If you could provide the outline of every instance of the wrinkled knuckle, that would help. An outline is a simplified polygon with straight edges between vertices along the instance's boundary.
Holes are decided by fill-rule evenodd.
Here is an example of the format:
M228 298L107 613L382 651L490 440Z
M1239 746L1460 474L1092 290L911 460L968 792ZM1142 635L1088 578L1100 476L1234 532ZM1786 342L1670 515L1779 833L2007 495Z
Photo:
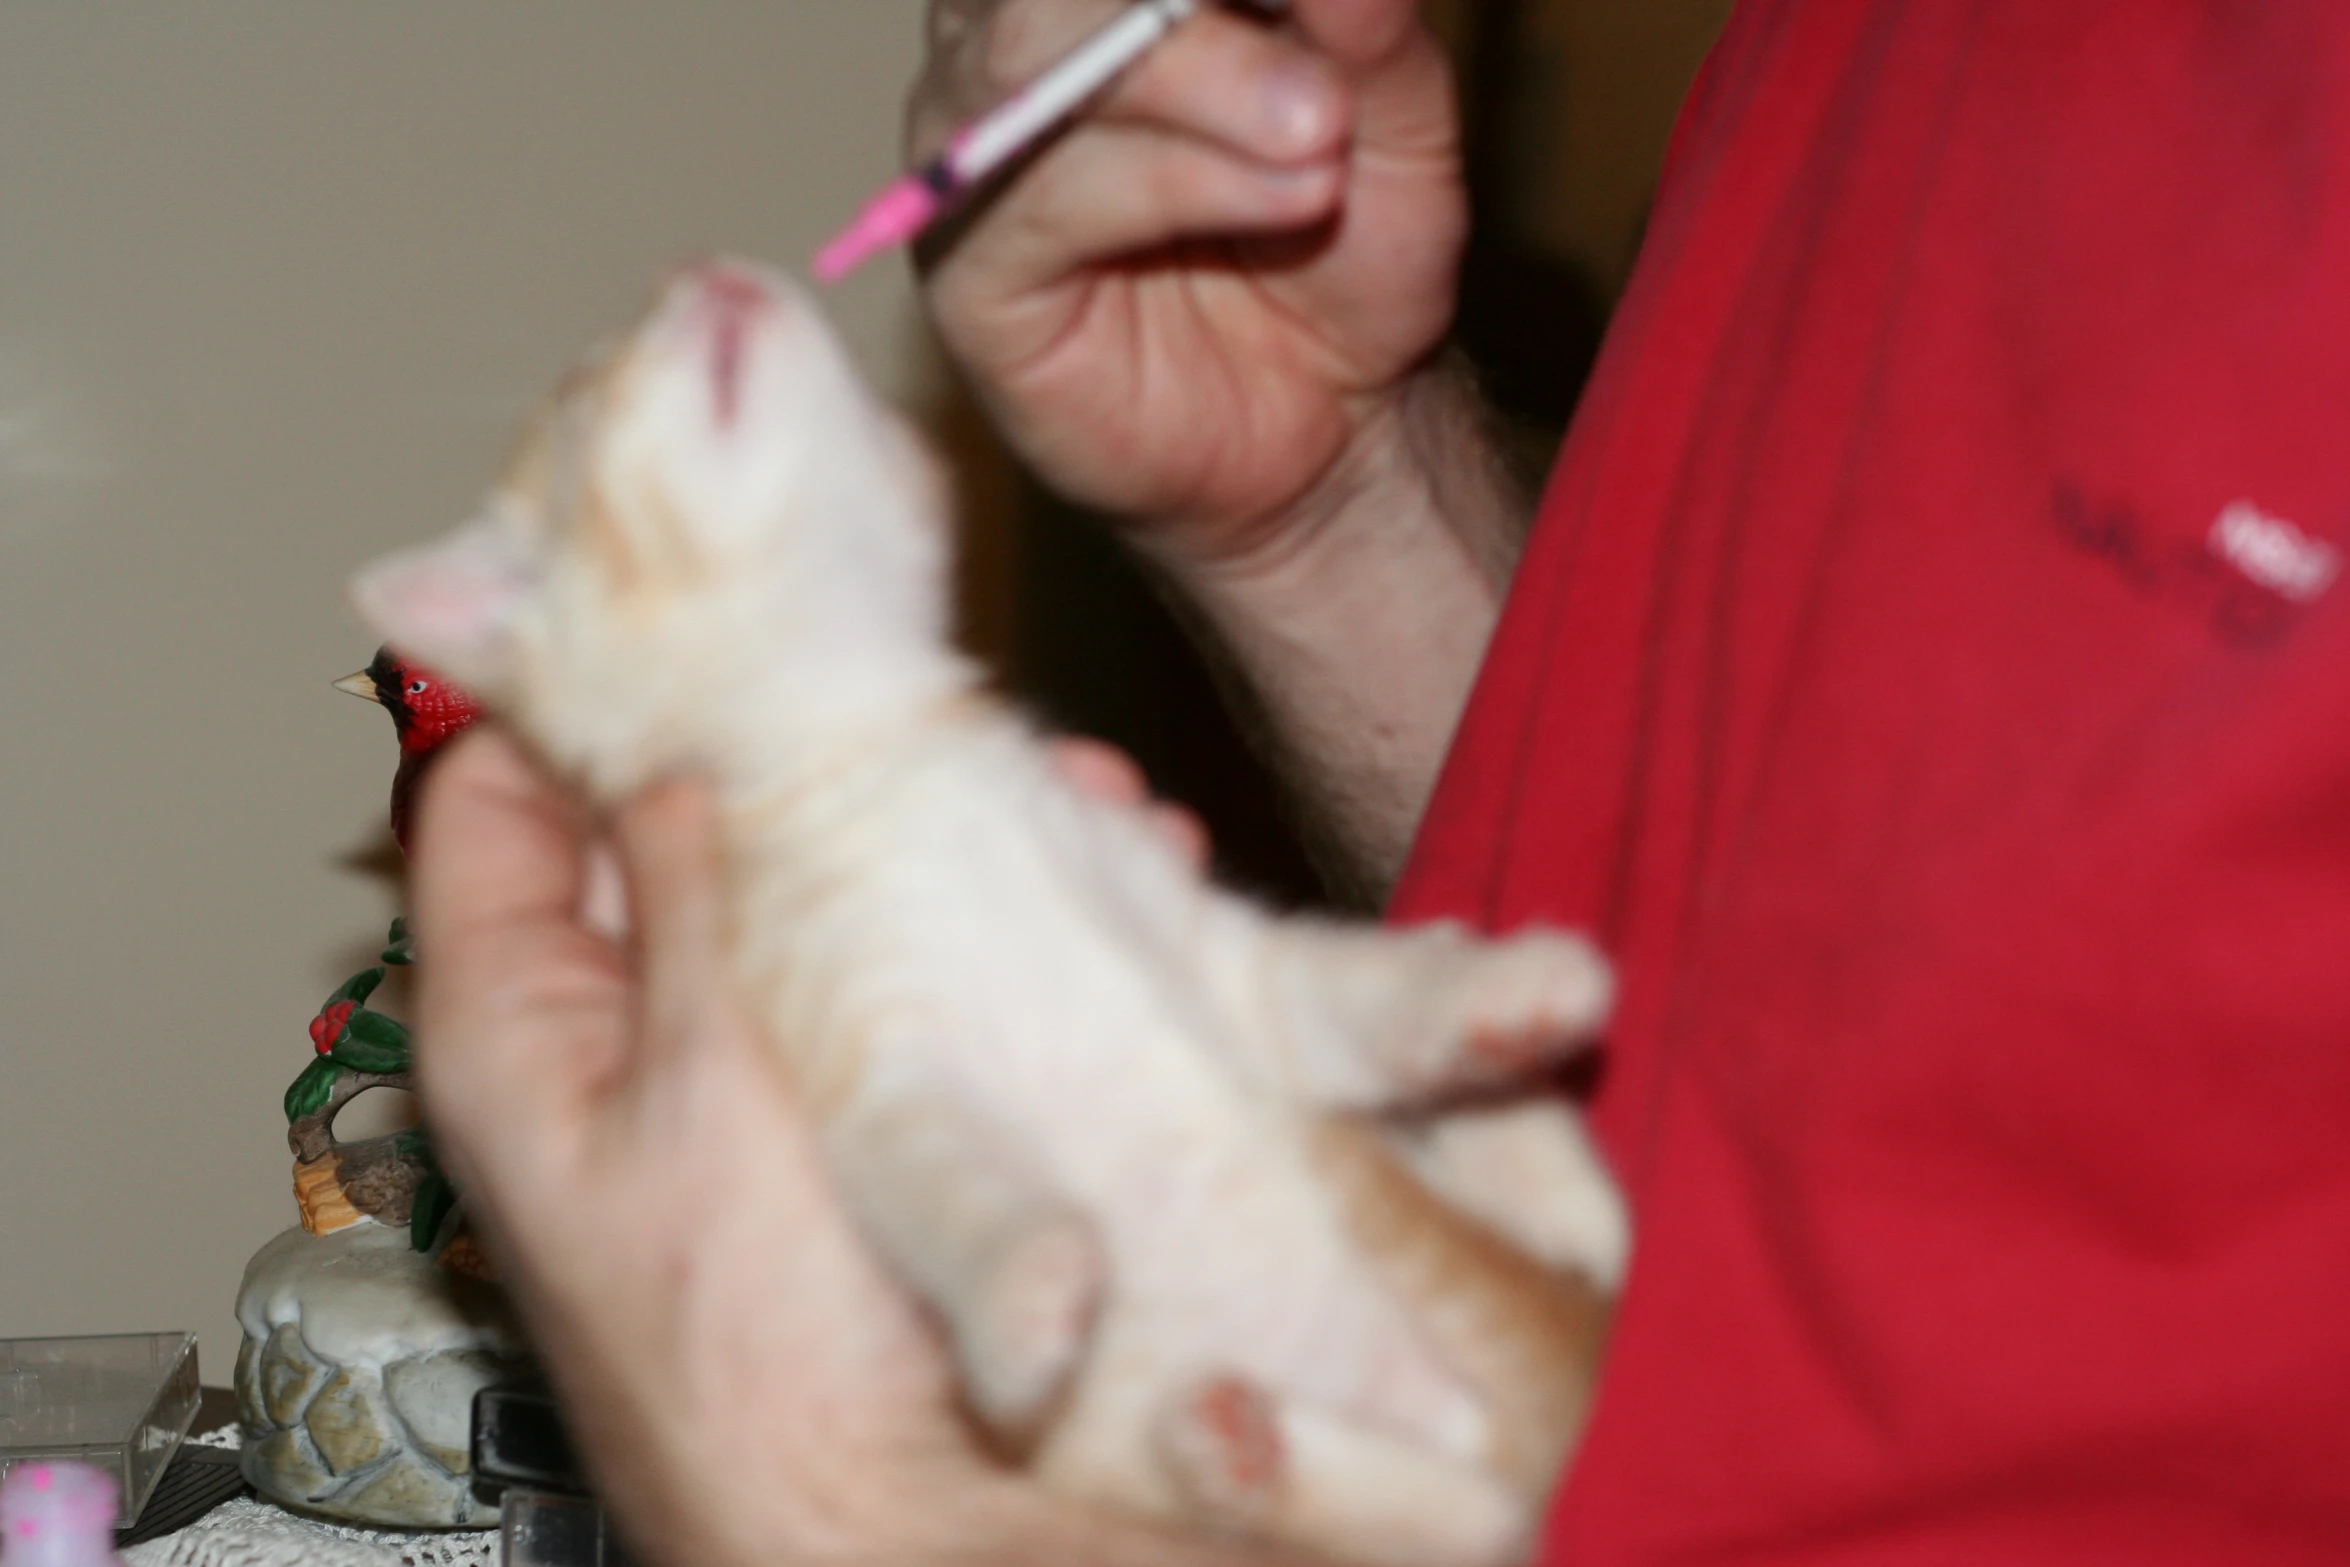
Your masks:
M935 54L950 54L959 49L969 37L984 27L986 20L999 6L1001 0L933 0L926 17L926 45Z
M1033 254L1074 254L1080 249L1067 212L1058 203L1030 194L1027 199L1008 199L998 203L995 216L1010 231L1016 234L1022 248Z
M984 276L974 277L974 268L963 261L969 247L958 245L948 248L926 248L916 256L927 315L943 349L968 370L984 363L998 294Z
M1205 156L1168 153L1147 160L1142 170L1143 184L1154 206L1161 212L1177 215L1198 215L1222 204L1217 199L1225 195L1230 176Z
M965 40L979 80L991 96L1002 96L1028 80L1081 37L1083 28L1071 25L1082 19L1073 14L1082 8L1066 3L1054 4L1038 0L1014 0L991 8L984 25Z
M935 62L917 78L906 99L903 122L904 149L910 154L919 154L942 137L951 118L953 85L950 77Z
M1033 48L1035 29L1030 13L1015 11L1009 18L1000 18L970 42L965 51L968 77L980 91L991 96L1009 92L1022 78L1023 68Z
M907 99L906 126L910 150L925 152L933 150L957 124L979 111L989 99L986 86L979 80L968 48L960 47L933 53L917 79Z

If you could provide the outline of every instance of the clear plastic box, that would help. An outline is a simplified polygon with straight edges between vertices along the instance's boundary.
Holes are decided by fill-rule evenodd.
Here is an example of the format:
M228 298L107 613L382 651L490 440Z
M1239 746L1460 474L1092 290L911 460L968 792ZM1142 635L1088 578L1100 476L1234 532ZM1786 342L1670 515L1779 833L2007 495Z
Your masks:
M112 1474L121 1488L120 1525L134 1522L193 1422L200 1395L196 1342L192 1333L163 1333L0 1340L0 1476L19 1463L45 1460L82 1462Z

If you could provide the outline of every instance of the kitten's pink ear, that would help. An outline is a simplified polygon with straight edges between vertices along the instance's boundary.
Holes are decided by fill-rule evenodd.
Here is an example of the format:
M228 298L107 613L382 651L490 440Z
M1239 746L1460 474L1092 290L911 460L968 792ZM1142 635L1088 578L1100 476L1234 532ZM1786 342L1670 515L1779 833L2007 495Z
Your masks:
M388 642L464 684L479 688L492 685L502 668L511 620L535 585L537 573L508 529L491 520L473 522L430 544L387 556L363 568L353 580L350 594L360 613Z

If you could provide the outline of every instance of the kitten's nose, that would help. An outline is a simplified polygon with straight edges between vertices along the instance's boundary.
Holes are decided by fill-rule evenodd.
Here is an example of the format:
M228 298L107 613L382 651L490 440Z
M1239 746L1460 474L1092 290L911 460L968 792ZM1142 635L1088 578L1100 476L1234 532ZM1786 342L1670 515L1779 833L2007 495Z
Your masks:
M747 265L726 259L715 259L698 264L689 274L707 304L719 312L737 315L753 314L774 302L774 291L767 279Z
M742 390L751 339L757 322L780 302L776 290L765 277L741 264L721 260L704 263L688 272L685 282L693 300L692 316L707 345L707 362L713 412L721 429L732 428L740 411Z

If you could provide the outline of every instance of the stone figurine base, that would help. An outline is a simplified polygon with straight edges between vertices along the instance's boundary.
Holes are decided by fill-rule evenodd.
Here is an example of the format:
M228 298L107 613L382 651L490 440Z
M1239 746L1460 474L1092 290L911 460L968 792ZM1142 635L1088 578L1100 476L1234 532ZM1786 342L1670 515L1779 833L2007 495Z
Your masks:
M243 1471L259 1491L284 1505L376 1528L481 1528L495 1525L498 1510L473 1496L470 1478L470 1411L474 1393L486 1385L527 1380L531 1369L502 1293L493 1285L454 1275L412 1249L407 1232L368 1222L320 1238L292 1228L261 1248L248 1265L236 1308L244 1336L234 1375L244 1432Z

